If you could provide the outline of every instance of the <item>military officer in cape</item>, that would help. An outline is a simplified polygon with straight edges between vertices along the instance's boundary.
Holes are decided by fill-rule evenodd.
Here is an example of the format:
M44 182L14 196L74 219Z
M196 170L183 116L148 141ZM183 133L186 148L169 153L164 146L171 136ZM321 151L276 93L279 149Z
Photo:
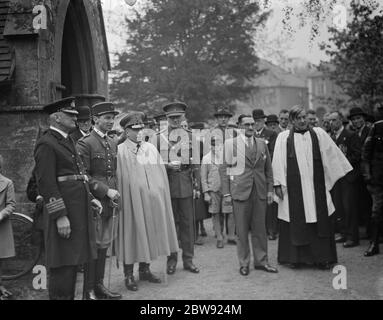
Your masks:
M101 203L92 196L89 189L88 180L82 161L76 150L74 142L68 134L76 128L76 117L79 113L75 110L74 97L69 97L45 106L44 111L49 114L50 127L38 141L36 147L34 155L36 164L35 172L38 190L44 200L43 219L46 255L46 264L49 269L49 296L51 300L74 300L75 290L77 266L96 258L95 233L93 218L103 209Z
M109 102L101 102L92 106L92 110L94 125L92 132L78 141L77 146L78 151L82 159L89 177L89 183L91 192L96 198L100 200L103 206L103 210L100 216L95 220L96 228L97 260L91 261L85 268L84 294L83 299L89 300L108 299L121 299L121 295L110 291L103 284L107 251L115 238L117 229L115 215L116 209L120 196L117 190L116 171L117 141L109 137L108 132L113 128L115 116L119 113L114 108L113 104Z
M199 269L193 264L194 250L194 242L195 238L194 227L195 214L193 206L193 197L199 194L199 187L196 182L196 167L193 163L192 158L193 154L192 147L192 137L191 132L182 128L181 124L187 108L186 104L179 102L175 102L165 105L163 109L166 115L168 123L168 128L162 130L152 137L151 141L157 148L165 164L169 180L171 198L174 217L182 250L182 256L184 269L194 273L199 273ZM168 258L167 269L167 273L171 275L175 273L178 257L178 252L173 252ZM198 191L193 193L193 188Z

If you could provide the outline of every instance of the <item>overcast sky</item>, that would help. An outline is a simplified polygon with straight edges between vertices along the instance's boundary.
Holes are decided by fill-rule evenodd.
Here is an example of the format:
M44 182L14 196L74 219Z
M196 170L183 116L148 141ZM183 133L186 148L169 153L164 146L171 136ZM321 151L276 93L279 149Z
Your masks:
M286 32L283 25L282 20L284 16L283 10L286 6L286 2L292 5L298 10L302 7L300 4L302 0L269 0L269 7L273 12L267 24L266 29L267 34L270 38L282 36L287 48L286 55L293 58L297 57L305 59L313 63L317 64L322 60L326 60L326 56L319 50L319 44L323 41L327 41L328 37L327 28L332 22L335 14L328 17L326 22L322 24L319 35L314 41L310 43L310 25L303 28L298 27L298 19L293 17L291 24L295 32L291 36ZM132 8L139 8L145 0L137 0L136 4L132 7L128 6L124 0L103 0L109 46L112 53L118 51L124 45L124 36L126 32L123 27L124 16L128 15L132 12ZM350 0L343 0L347 3Z

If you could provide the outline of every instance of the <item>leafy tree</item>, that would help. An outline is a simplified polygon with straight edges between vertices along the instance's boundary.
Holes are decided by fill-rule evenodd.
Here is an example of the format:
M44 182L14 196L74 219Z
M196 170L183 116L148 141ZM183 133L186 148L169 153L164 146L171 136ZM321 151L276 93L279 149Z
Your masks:
M348 23L347 28L342 31L333 27L329 28L331 34L330 43L322 47L331 58L331 68L323 68L350 99L347 103L364 107L367 111L372 112L374 106L377 101L382 101L383 85L383 20L382 11L377 11L378 5L377 1L370 1L369 4L362 4L357 1L353 0L351 4L352 16L352 20Z
M253 32L263 25L268 16L268 12L261 12L257 1L247 0L150 0L142 13L136 12L134 17L126 20L128 37L125 51L119 54L112 85L112 95L115 100L129 109L142 109L152 111L159 111L159 101L184 100L190 107L188 118L194 121L203 120L210 116L215 105L231 103L246 96L253 88L248 81L258 74L256 54L254 48Z

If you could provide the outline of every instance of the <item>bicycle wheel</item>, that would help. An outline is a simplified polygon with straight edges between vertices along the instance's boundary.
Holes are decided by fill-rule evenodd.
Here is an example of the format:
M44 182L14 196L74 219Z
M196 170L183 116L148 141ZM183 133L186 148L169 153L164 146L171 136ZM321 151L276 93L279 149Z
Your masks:
M40 258L41 250L41 239L36 242L35 233L33 226L33 219L23 214L15 213L10 216L13 231L16 255L12 258L2 260L3 273L2 278L4 280L13 280L22 277L32 270Z

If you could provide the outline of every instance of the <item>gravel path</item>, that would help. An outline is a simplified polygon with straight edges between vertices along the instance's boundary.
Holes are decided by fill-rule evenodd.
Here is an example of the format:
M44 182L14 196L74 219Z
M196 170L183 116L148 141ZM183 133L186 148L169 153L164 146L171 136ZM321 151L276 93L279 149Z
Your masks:
M277 241L269 242L269 260L272 265L276 265L279 269L279 274L269 274L261 271L251 270L249 277L243 277L239 275L235 246L226 245L224 249L217 249L210 220L205 222L208 235L203 246L196 246L195 253L195 264L201 269L201 273L197 275L183 270L181 261L179 261L176 274L172 276L165 275L165 267L166 259L162 258L154 262L151 267L152 271L163 279L163 283L158 285L145 282L138 282L139 291L135 292L127 291L124 286L122 268L116 269L115 262L112 271L111 287L114 291L121 292L125 300L153 300L160 299L171 300L175 299L206 300L214 299L221 300L232 299L236 300L279 299L345 299L383 299L383 254L368 258L363 257L363 253L368 244L367 241L362 241L361 246L350 249L345 249L338 244L338 256L339 264L345 266L347 271L347 290L335 290L332 284L335 274L330 271L324 271L308 268L297 270L293 270L287 267L277 265ZM16 294L19 299L47 299L46 291L38 292L31 289L31 279L27 278L7 284ZM78 276L77 299L81 299L82 275ZM108 283L107 271L104 283Z

